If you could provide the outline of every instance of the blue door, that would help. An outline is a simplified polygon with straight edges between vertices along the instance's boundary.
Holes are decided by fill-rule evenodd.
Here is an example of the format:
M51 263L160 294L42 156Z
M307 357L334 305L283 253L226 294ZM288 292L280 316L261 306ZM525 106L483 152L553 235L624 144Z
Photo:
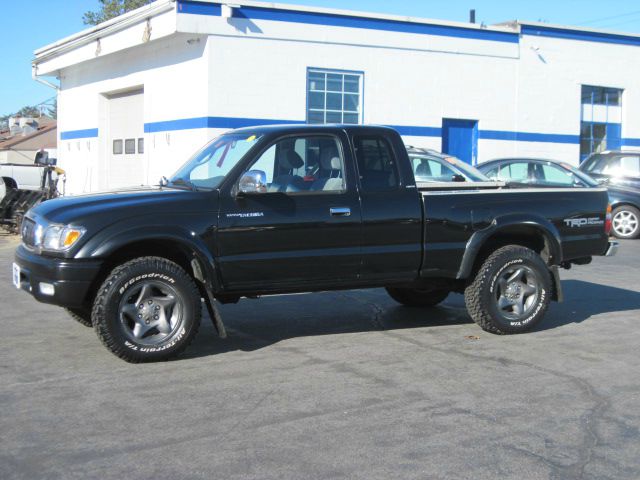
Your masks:
M477 141L478 137L477 130L478 121L474 120L452 119L443 119L442 126L442 152L454 156L471 165L477 165Z

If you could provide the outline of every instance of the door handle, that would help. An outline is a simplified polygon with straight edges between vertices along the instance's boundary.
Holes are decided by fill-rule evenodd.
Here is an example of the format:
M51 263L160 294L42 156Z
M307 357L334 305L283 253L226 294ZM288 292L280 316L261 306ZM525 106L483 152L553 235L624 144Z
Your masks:
M331 207L330 210L330 214L333 216L349 216L351 215L351 211L349 207Z

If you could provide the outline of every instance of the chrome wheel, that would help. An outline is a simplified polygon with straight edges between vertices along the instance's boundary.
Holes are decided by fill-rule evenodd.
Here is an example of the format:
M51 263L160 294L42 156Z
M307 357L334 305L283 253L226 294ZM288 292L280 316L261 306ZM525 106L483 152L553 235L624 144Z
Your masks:
M619 210L614 216L612 220L612 227L616 236L623 237L630 237L634 236L638 229L640 221L635 213L629 210Z
M181 297L173 287L160 281L148 280L134 285L125 291L119 305L119 313L120 323L125 334L128 338L137 344L152 346L166 341L178 332L184 321L184 306Z
M516 265L507 268L500 273L497 282L495 300L499 313L510 320L518 321L528 316L535 308L538 303L540 292L540 280L534 270L527 266L521 265Z

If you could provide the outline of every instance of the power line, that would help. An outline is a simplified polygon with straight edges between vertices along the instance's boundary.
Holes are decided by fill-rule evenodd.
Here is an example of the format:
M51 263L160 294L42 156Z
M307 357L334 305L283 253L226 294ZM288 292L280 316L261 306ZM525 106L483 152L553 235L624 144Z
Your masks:
M578 23L575 25L585 25L602 22L603 21L611 20L634 15L640 14L640 9L639 11L635 11L617 15L606 17L602 17L600 18L587 21Z

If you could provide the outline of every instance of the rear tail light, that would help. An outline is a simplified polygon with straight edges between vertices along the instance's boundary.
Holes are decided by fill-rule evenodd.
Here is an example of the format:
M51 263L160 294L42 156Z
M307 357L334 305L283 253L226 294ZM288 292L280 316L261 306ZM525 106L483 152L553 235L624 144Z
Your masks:
M606 210L605 225L605 232L608 236L609 235L612 227L612 208L610 204L609 203Z

